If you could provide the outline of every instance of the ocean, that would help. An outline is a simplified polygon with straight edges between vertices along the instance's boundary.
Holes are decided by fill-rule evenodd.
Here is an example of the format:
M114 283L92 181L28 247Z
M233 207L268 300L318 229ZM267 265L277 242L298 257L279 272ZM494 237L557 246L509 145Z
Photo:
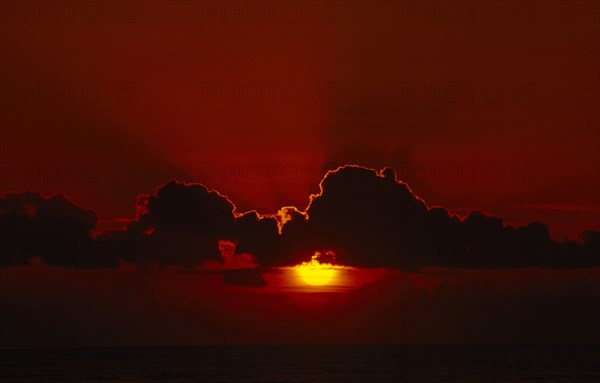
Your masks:
M241 346L139 347L58 349L0 349L0 382L186 382L267 382L271 383L312 382L355 382L360 383L383 382L461 382L504 382L508 383L531 382L600 382L600 347L592 345L318 345L247 345Z

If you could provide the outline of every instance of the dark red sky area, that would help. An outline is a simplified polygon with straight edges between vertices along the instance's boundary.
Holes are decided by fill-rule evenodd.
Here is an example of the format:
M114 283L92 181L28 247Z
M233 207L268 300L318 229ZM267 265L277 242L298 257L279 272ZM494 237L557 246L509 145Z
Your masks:
M79 205L95 209L104 220L132 216L137 193L149 193L171 178L202 182L230 196L240 208L271 212L284 205L306 206L325 169L347 162L379 168L389 164L425 201L461 212L479 207L516 224L538 219L548 223L554 236L561 239L567 233L572 239L584 228L599 229L599 39L599 2L383 2L268 3L264 2L170 2L168 7L155 2L97 2L72 6L51 2L2 2L0 139L1 192L33 190L45 193L61 191Z

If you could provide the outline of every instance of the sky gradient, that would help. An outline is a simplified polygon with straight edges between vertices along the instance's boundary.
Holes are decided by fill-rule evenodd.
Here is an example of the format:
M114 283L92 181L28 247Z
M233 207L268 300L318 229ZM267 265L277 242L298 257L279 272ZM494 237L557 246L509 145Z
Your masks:
M167 7L155 2L97 3L70 7L53 2L3 3L0 70L2 88L0 158L1 192L32 190L47 194L60 191L80 205L95 209L104 221L130 217L137 193L148 193L172 178L190 182L201 182L233 198L242 209L271 213L285 205L305 206L325 171L347 163L379 168L390 166L426 200L461 212L483 208L516 224L538 219L548 223L555 239L574 238L585 228L599 229L599 116L598 3L576 2L480 3L400 2L396 3L328 2L318 4L286 2L270 7L260 2L174 2Z
M600 270L600 3L595 1L517 2L362 1L288 2L187 1L0 2L0 318L0 347L26 347L254 343L599 343ZM297 266L318 254L319 263L333 269L331 281L315 287Z

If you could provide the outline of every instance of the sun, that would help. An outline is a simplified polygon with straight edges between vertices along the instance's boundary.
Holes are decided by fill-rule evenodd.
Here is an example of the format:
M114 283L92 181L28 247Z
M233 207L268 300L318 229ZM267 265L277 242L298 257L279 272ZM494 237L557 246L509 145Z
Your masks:
M305 283L312 286L322 286L331 282L337 271L335 266L330 263L322 263L318 260L322 253L316 252L311 256L311 261L302 263L296 266L296 271Z

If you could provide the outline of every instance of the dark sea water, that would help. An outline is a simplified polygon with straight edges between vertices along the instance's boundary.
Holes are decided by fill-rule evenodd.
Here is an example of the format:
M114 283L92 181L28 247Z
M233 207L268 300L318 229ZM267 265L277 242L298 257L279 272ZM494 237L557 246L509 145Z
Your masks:
M288 345L284 346L213 346L191 347L124 348L0 350L0 382L26 382L329 382L437 382L505 382L509 383L528 382L600 382L600 351L598 346L574 346L422 345Z

